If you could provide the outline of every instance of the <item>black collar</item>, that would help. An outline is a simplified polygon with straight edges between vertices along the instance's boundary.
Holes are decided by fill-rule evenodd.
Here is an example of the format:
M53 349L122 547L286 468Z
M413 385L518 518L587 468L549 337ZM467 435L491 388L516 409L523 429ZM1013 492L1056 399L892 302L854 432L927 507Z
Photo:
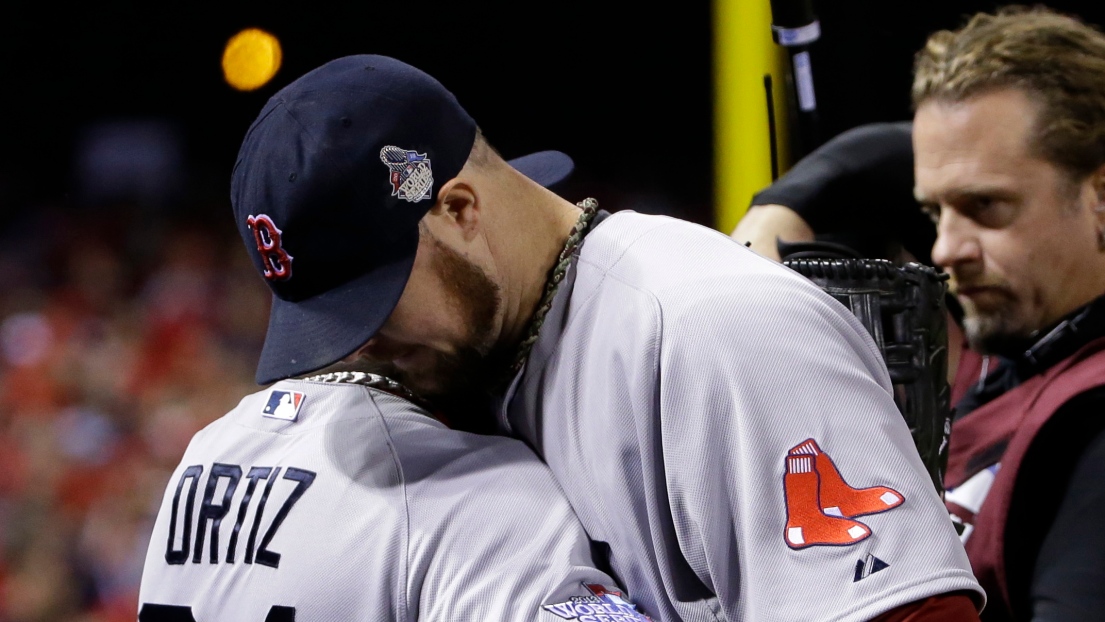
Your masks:
M1050 327L1035 333L1031 345L1020 354L1012 359L1017 368L1017 374L1022 380L1044 371L1072 355L1089 342L1099 337L1105 336L1105 296L1101 296L1072 312Z
M998 364L981 383L972 386L955 406L957 419L1017 386L1033 376L1039 374L1072 355L1092 340L1105 336L1105 296L1101 296L1072 312L1051 326L1036 332L1027 340L1023 351L998 357Z

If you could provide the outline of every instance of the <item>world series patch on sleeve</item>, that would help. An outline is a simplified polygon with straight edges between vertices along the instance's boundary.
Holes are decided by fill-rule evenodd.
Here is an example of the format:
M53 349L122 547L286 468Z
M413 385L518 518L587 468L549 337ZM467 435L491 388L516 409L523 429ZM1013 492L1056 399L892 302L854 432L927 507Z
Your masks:
M581 622L651 622L651 618L638 611L634 604L626 600L623 593L598 584L582 584L593 595L573 596L566 602L544 605L544 609L566 620L577 620Z

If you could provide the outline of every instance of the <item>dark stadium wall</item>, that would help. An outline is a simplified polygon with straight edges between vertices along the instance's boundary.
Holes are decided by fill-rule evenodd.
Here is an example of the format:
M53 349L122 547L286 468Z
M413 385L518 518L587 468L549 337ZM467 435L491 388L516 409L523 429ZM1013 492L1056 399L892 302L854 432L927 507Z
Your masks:
M139 3L121 1L62 5L18 0L7 4L0 30L0 84L5 85L3 147L0 151L0 225L36 204L79 204L74 149L88 128L106 120L133 119L169 122L180 142L182 175L172 200L220 218L225 215L229 173L243 132L266 99L290 79L335 56L366 52L393 55L428 70L454 91L505 156L549 147L564 150L576 158L579 170L568 191L573 199L594 193L607 207L665 211L707 224L711 220L712 174L711 3L633 3L573 0L550 3L430 1L413 5L396 2ZM872 3L859 0L815 1L824 34L814 48L813 67L825 136L870 121L907 118L911 56L931 30L959 25L963 15L997 6L991 2ZM264 27L281 38L285 64L270 84L251 94L234 91L224 83L217 63L226 38L245 26ZM1097 23L1105 22L1105 4L1067 1L1051 4Z

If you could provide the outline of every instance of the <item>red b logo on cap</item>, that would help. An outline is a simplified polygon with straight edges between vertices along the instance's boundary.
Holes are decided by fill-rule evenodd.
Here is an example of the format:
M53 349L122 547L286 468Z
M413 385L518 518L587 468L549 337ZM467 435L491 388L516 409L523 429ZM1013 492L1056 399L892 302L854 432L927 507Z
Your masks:
M264 277L269 280L287 280L291 275L292 257L283 249L281 240L282 232L267 215L262 214L257 216L250 215L247 219L247 225L252 232L262 260Z

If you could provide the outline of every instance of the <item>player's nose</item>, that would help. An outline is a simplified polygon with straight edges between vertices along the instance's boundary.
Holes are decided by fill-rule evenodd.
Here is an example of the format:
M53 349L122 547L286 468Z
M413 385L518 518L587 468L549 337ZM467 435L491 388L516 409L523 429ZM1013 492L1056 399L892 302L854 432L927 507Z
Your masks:
M931 252L933 262L945 270L950 271L965 264L970 264L980 262L982 255L982 249L976 232L969 220L950 209L943 209L941 213L940 219L937 225L937 237Z

